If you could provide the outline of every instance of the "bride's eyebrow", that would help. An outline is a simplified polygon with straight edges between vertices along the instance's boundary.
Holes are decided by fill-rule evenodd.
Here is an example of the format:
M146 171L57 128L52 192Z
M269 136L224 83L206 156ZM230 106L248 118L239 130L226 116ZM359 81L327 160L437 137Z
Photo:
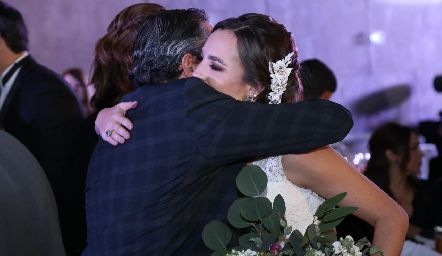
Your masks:
M220 58L210 55L208 57L209 61L210 60L218 62L223 65L226 66L227 66Z

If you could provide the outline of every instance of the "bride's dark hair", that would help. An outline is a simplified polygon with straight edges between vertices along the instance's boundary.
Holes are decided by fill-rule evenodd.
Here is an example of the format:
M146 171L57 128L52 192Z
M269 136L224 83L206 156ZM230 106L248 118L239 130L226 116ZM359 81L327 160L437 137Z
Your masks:
M288 67L293 69L288 79L287 88L282 98L282 102L294 102L299 100L302 94L300 90L301 85L298 73L300 66L298 60L298 56L296 44L290 32L287 31L286 27L271 17L262 14L252 13L248 13L235 18L231 18L220 22L215 25L212 32L218 29L232 31L237 39L238 54L244 69L243 81L254 86L262 86L266 88L256 97L258 102L268 103L267 95L270 91L271 77L270 79L269 63L284 59L287 54L293 52L292 62Z

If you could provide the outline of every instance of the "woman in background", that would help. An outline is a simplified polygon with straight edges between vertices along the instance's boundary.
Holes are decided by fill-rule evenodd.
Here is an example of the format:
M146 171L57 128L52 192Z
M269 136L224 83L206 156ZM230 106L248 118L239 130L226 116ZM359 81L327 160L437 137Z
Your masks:
M442 224L442 205L439 198L441 194L437 185L425 180L419 180L418 176L424 154L419 148L418 133L410 127L404 126L393 122L389 122L377 128L373 133L369 141L369 149L371 156L367 164L364 174L398 203L407 213L409 217L409 227L407 231L405 244L401 255L440 255L429 247L420 244L415 242L423 237L433 240L434 231L433 230L434 226ZM338 234L350 234L356 238L366 237L370 240L373 235L373 230L365 223L359 219L349 215L337 228Z
M407 213L409 217L409 227L407 233L407 239L412 240L419 240L419 236L433 239L434 235L433 227L437 225L442 225L442 204L440 200L441 193L436 183L424 180L419 180L418 177L424 153L420 150L419 145L418 133L409 127L391 122L381 126L374 131L369 141L369 148L371 156L366 168L365 175L389 195L398 202Z
M115 105L123 95L134 90L128 79L128 73L132 65L133 43L140 27L145 19L164 10L161 5L150 3L141 3L127 7L117 14L110 24L105 35L97 41L95 49L95 57L92 70L91 84L95 87L96 91L91 101L97 111L84 120L77 133L72 150L66 162L62 179L65 198L62 201L62 207L59 207L64 245L68 255L80 255L86 246L86 235L85 196L84 192L87 169L93 151L98 140L97 134L95 133L94 124L98 111L103 108ZM132 106L132 102L125 105Z
M67 81L76 94L81 104L86 115L87 116L88 116L92 113L93 109L89 102L90 98L88 92L86 84L87 84L86 79L87 81L86 76L83 70L79 68L70 68L68 69L63 71L62 74L63 78Z

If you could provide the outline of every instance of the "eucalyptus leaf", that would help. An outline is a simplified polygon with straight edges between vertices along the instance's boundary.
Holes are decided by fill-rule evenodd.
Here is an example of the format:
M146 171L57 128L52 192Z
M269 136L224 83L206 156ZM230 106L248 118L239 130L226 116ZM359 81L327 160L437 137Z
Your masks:
M331 210L327 212L326 213L323 217L323 218L318 219L322 222L330 222L335 220L340 219L350 214L358 209L357 207L349 206L347 207L342 207Z
M285 228L286 226L287 228L287 222L285 218L284 217L280 219L280 226Z
M335 234L331 232L332 233L327 233L327 235L321 235L316 237L317 242L321 244L322 246L327 247L332 247L332 243L337 240L337 238Z
M235 227L238 228L245 228L253 225L241 216L241 210L243 203L244 205L244 200L246 200L246 198L241 198L236 200L235 200L230 207L227 214L227 218L230 224Z
M269 250L269 246L274 243L277 242L279 236L279 232L278 231L274 231L265 239L261 247L261 251L268 252Z
M252 197L256 197L261 195L266 189L268 180L267 176L263 170L259 166L249 165L244 167L237 177L236 182L239 191L246 196Z
M292 249L295 253L297 255L305 255L305 249L303 249L303 236L300 232L299 230L294 230L290 236L288 241ZM283 250L287 249L288 245L288 244L285 246L284 246Z
M211 256L225 256L228 252L228 251L224 249L220 249L215 251L214 252Z
M319 218L322 218L326 212L332 209L338 205L338 203L342 201L343 199L347 194L347 192L343 192L333 197L328 199L323 203L319 206L315 214L313 214Z
M331 230L336 227L339 223L341 223L344 218L343 216L343 218L335 220L331 222L321 222L318 226L320 230L320 232L324 232L330 230Z
M371 244L369 240L368 241L367 237L362 237L364 238L359 239L357 243L364 245L366 245L370 246Z
M211 221L205 226L203 230L202 237L203 240L205 245L209 248L213 250L225 249L230 241L232 237L232 233L229 227L225 224L219 221Z
M233 250L233 249L237 251L241 251L243 249L239 246L240 245L236 246L230 249L232 250Z
M280 219L284 216L286 211L286 207L285 202L283 198L279 193L275 198L273 202L273 209L272 213L276 213L279 219Z
M308 226L304 236L297 230L292 231L292 227L288 227L286 219L284 217L286 210L285 202L281 195L277 195L272 205L269 199L264 197L259 197L265 189L267 184L267 175L257 166L247 166L241 171L236 180L238 188L246 197L236 200L229 209L227 217L230 223L237 228L248 228L249 233L245 234L239 238L239 246L235 247L235 250L240 251L249 249L256 252L268 252L270 244L277 242L281 236L290 235L280 255L306 255L306 248L314 248L321 251L327 255L333 255L332 243L337 240L333 229L349 214L358 209L355 207L347 207L335 208L343 199L347 193L342 193L324 202L318 209L315 214L320 222L319 225L313 224ZM226 248L232 237L232 233L228 226L218 221L211 221L203 230L203 240L207 247L215 251L211 256L222 256L231 251ZM379 252L378 248L372 247L368 241L362 239L355 244L364 251L374 253Z
M251 221L258 221L268 216L272 213L272 204L268 198L263 197L259 197L257 198L244 198L243 204L241 208L241 216L245 219Z
M334 250L333 248L327 248L329 247L325 248L324 253L327 255L333 255L332 252L333 254Z
M290 226L286 226L285 228L284 226L283 233L287 235L288 235L292 233L292 227Z
M260 239L258 234L254 233L247 233L249 234L242 235L239 239L239 243L242 249L245 250L250 249L254 251L259 252L262 244L262 240Z
M331 229L332 230L324 231L326 232L321 232L319 237L322 237L319 239L318 237L318 241L322 244L326 245L327 246L331 246L333 242L338 240L336 235L335 231ZM321 242L320 240L321 238Z
M375 246L372 246L370 249L370 254L374 254L378 253L382 255L382 256L385 254L381 251L380 251L379 247Z
M254 227L255 227L255 230L252 231L255 232L265 235L268 235L268 233L265 228L261 223L262 222L257 222L259 223L256 223Z
M302 255L300 254L295 254L295 251L291 248L283 249L286 247L284 247L280 254L279 255L279 256L292 255Z
M278 213L274 211L272 211L272 213L267 217L263 219L263 224L265 228L271 232L272 232L279 229L280 225L280 218Z
M314 224L310 224L307 228L306 232L306 236L304 236L303 245L305 245L306 241L305 242L305 237L308 237L308 239L310 242L312 246L312 247L317 249L317 238L316 225Z

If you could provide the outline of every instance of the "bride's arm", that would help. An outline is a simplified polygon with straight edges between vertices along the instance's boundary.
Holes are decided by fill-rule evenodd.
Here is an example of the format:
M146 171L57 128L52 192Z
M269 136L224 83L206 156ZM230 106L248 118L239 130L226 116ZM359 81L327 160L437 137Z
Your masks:
M290 181L301 187L308 188L325 198L330 198L342 192L347 192L347 195L339 206L355 206L359 208L354 214L374 226L375 230L373 241L373 245L378 246L385 255L400 255L404 242L409 222L408 217L404 210L391 198L351 165L335 151L329 147L323 147L307 154L295 155L285 155L282 159L285 174Z

